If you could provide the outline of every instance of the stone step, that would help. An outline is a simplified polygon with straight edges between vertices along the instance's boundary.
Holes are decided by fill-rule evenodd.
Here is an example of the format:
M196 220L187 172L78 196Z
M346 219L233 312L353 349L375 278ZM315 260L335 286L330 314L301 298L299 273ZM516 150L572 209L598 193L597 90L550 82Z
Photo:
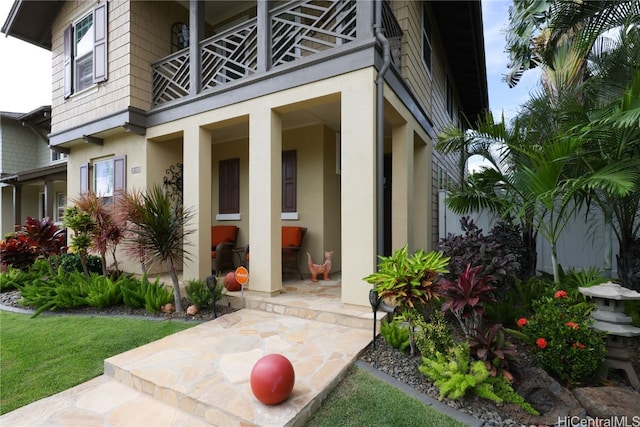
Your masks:
M246 308L105 360L105 374L121 383L202 420L211 425L233 426L248 425L276 426L301 425L319 405L321 401L345 374L348 367L371 339L370 330L334 324L330 329L325 322ZM260 403L252 394L250 384L251 369L261 357L271 353L281 353L293 363L296 379L292 395L283 403L271 406Z

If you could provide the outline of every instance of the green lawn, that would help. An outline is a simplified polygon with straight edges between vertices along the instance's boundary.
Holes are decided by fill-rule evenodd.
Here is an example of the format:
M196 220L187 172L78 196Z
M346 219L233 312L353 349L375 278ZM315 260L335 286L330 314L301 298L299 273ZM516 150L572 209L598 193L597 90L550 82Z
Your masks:
M32 319L29 315L11 313L0 311L0 370L1 374L0 393L0 415L27 404L77 385L102 374L104 359L196 325L196 323L103 317L40 316Z
M457 421L441 413L362 369L352 366L346 376L336 388L331 392L318 411L314 414L305 427L354 427L358 426L377 427L397 426L410 427L438 427L445 426L450 427L465 426L466 424Z

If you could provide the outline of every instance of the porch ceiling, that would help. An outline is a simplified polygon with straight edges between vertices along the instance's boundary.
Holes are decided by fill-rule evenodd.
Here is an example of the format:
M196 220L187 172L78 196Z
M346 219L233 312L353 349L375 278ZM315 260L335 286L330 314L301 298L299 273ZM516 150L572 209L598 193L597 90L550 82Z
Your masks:
M282 130L288 130L312 125L323 124L337 132L340 131L340 103L328 103L310 106L300 109L296 109L289 111L281 112ZM248 138L248 127L246 122L234 123L212 129L212 137L215 142L224 142L237 139Z

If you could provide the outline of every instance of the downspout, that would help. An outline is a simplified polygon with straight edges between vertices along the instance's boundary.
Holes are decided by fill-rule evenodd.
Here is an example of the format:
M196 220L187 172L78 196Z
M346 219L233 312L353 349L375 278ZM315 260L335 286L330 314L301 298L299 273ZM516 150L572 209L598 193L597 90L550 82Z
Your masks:
M382 45L383 51L383 63L381 68L378 72L377 77L375 82L376 86L376 212L377 254L380 256L384 255L384 147L384 77L390 66L391 60L389 42L383 33L382 22L382 0L375 0L375 17L374 30L376 40Z

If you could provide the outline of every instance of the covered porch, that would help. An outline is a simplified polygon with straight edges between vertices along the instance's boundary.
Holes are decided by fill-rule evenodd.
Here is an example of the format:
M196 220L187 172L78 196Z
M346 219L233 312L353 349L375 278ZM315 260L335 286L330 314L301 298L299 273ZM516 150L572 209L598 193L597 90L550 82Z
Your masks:
M211 226L220 224L238 226L237 246L250 245L250 290L267 298L285 292L281 264L282 254L281 227L289 224L307 228L299 260L299 270L308 275L306 252L310 253L315 263L321 263L324 251L334 251L332 274L339 273L341 278L340 304L369 307L368 294L370 286L361 279L375 270L377 262L376 245L376 174L386 172L377 170L375 143L375 69L369 68L209 111L147 129L147 184L162 182L164 172L177 162L183 164L183 199L185 206L194 210L194 232L185 243L192 257L184 260L184 277L201 279L211 274ZM405 106L391 91L385 92L385 145L389 166L386 173L388 208L383 219L393 248L409 243L410 248L428 246L431 157L430 140ZM236 212L223 210L226 173L224 163L233 160L237 163L238 208ZM283 199L287 199L287 172L283 167L283 153L295 151L295 209L283 209Z

